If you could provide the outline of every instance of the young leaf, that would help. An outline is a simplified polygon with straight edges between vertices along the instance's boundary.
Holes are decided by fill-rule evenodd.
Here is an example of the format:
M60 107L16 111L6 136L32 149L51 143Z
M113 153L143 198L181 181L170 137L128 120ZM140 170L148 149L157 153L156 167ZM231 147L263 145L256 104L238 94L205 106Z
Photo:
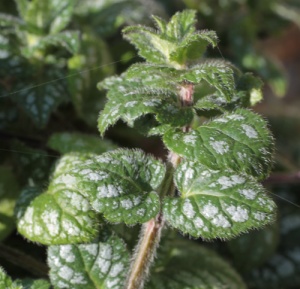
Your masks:
M139 26L130 26L123 29L124 38L134 45L138 50L141 57L145 58L148 62L153 63L161 64L168 63L169 55L170 51L174 48L174 44L167 40L162 38L153 30L147 27Z
M240 173L236 173L228 169L224 171L214 171L207 168L194 162L182 162L175 172L175 183L180 193L180 198L173 198L167 197L164 201L163 210L166 220L174 227L195 237L201 237L205 239L221 238L226 239L234 237L253 228L259 227L271 222L274 218L275 203L266 194L262 186L251 177Z
M213 252L199 245L193 244L189 241L181 240L171 240L165 252L162 251L158 253L158 259L162 261L157 263L159 264L154 267L148 284L146 284L145 289L183 289L202 289L219 288L242 289L246 289L245 285L237 273L233 270L234 269Z
M4 240L15 228L14 212L14 208L16 200L20 192L17 180L10 169L4 166L0 166L0 241Z
M167 23L166 28L166 34L162 36L168 36L166 37L170 38L175 41L180 41L185 37L190 34L194 33L195 29L196 19L196 11L194 10L189 10L187 9L181 12L178 12L172 16L171 20Z
M72 245L50 246L48 249L48 263L50 267L50 275L51 283L57 287L55 288L74 289L93 289L97 288L106 289L122 289L129 260L129 255L123 241L119 238L112 235L104 241L100 241L99 243L95 243L76 245Z
M182 73L182 80L188 81L192 83L197 84L204 80L213 87L217 89L220 93L224 95L228 101L233 97L235 90L235 84L233 74L232 65L230 65L226 62L218 60L207 60L193 66L188 70Z
M78 133L70 133L66 132L64 133L56 133L51 136L47 143L48 147L61 153L62 154L71 153L69 152L90 153L100 154L102 153L117 148L117 146L107 140L103 140L96 136Z
M214 31L204 30L193 34L186 36L175 49L171 52L170 57L171 60L181 64L184 64L200 58L204 54L209 44L213 47L217 46L218 39L216 34Z
M191 60L199 59L203 54L209 44L216 46L218 40L215 32L211 31L205 31L195 32L195 27L196 19L194 10L186 10L175 14L168 23L159 18L153 18L160 31L157 32L147 27L137 26L131 26L123 29L124 37L132 43L139 50L139 55L146 59L149 63L166 64L177 69L182 69L185 64Z
M53 178L53 186L60 182L67 183L71 183L72 188L77 188L82 194L88 197L94 210L101 212L108 221L116 223L123 222L130 224L144 223L157 215L160 205L159 197L155 191L160 185L164 177L165 171L164 165L160 162L138 150L134 151L126 150L118 150L106 153L76 165L74 169Z
M239 109L231 113L227 113L220 117L216 118L192 131L187 133L171 130L164 135L164 142L169 149L191 161L196 160L213 170L230 169L236 172L244 172L254 176L260 180L268 176L271 166L271 157L274 150L273 140L265 122L260 116L248 110L243 109Z
M68 189L65 187L57 185L57 186L50 188L45 193L38 195L36 191L32 191L24 190L18 201L16 210L17 226L19 232L29 240L41 243L46 245L57 244L65 244L91 241L97 234L97 214L92 210L88 201L79 191Z

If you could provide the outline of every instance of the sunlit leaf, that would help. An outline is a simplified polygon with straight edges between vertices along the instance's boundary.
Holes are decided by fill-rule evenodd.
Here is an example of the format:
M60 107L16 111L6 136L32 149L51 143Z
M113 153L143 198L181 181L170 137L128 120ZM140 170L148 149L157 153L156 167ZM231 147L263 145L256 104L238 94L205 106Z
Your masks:
M268 130L265 121L258 115L248 110L243 109L239 109L231 113L226 113L222 116L214 119L188 133L184 133L179 131L175 132L171 130L166 133L164 137L164 142L169 149L192 161L196 160L213 170L225 169L230 169L236 172L245 172L258 178L263 180L269 174L274 146L271 134Z
M194 162L182 162L175 172L175 183L180 193L180 197L168 197L164 200L163 211L166 219L170 225L178 229L195 237L201 237L205 239L221 238L224 239L232 238L250 229L260 227L274 220L274 215L275 203L267 195L261 185L256 182L253 178L240 173L236 173L228 169L224 171L211 170Z
M129 256L124 243L120 238L112 235L104 240L102 240L98 243L94 242L88 244L72 245L50 246L48 250L48 263L50 267L50 277L52 284L56 286L56 288L73 289L93 289L97 288L106 289L122 289L129 260Z
M216 60L207 60L201 63L194 66L189 70L185 72L183 72L182 77L183 79L192 83L196 84L203 80L222 93L226 98L229 101L232 97L235 91L235 84L233 75L233 71L230 65L224 61Z
M64 174L56 175L52 183L55 187L58 183L70 184L70 187L76 188L89 199L94 210L103 213L104 217L111 222L123 222L130 224L143 223L154 217L158 213L160 205L159 198L156 192L164 177L165 169L163 164L151 157L146 155L140 151L120 150L115 151L92 157L86 161L79 163L71 170Z
M18 201L16 210L17 226L19 232L29 240L48 245L55 244L63 244L85 242L93 240L97 233L97 215L92 209L87 199L77 190L66 189L63 185L58 185L53 188L48 189L45 193L39 194L35 189L27 189L23 191Z

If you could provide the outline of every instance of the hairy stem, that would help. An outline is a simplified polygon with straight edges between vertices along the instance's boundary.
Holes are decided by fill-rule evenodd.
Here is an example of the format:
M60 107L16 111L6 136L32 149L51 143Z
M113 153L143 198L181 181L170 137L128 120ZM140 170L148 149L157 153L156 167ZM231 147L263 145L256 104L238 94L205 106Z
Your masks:
M145 280L148 276L150 267L154 259L161 235L161 232L164 226L164 219L161 211L155 218L143 224L138 243L134 251L133 259L125 285L124 289L142 289L144 285ZM165 178L160 188L159 193L161 200L165 195L174 196L175 188L173 181L173 177L174 169L179 165L181 158L176 154L170 151L168 157L167 170ZM182 107L187 106L191 106L193 102L194 85L185 83L179 87L178 97ZM190 130L190 126L186 126L182 128L184 132L188 132Z
M161 211L157 216L146 223L142 225L142 227L138 243L134 251L133 258L127 279L125 285L124 289L142 289L146 278L148 276L150 267L154 259L156 252L160 239L162 230L164 226L164 221L163 216ZM161 199L166 195L173 195L175 188L173 182L173 176L174 168L172 164L168 163L165 177L159 190L159 194Z
M125 288L128 289L142 289L145 281L149 273L150 266L154 259L155 255L160 239L162 228L163 230L164 222L162 215L158 214L155 218L143 224L140 237L134 253L133 261L131 265L130 272L126 281Z

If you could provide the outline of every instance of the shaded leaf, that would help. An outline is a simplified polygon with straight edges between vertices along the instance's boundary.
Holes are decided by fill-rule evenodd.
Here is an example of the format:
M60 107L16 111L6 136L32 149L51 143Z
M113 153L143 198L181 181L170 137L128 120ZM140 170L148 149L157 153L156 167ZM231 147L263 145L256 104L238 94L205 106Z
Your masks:
M93 153L100 154L107 151L117 148L117 146L107 140L102 139L93 135L84 134L80 133L70 133L67 132L63 133L56 133L51 136L47 143L48 147L61 153L62 154L70 153L70 152Z
M245 73L238 81L237 86L237 90L240 91L247 93L247 97L248 101L247 105L249 106L253 106L258 103L263 99L262 90L263 82L252 74L250 73Z
M76 245L72 245L50 246L48 249L48 263L50 267L50 277L51 281L57 288L72 289L93 289L97 288L106 289L122 289L129 260L129 256L124 243L121 239L113 235L104 240L95 243Z
M229 265L213 252L203 247L184 240L172 240L170 243L165 245L165 251L163 247L158 254L158 259L164 262L159 262L158 266L154 267L149 282L145 287L147 289L183 289L209 289L213 288L240 289L244 289L246 288L243 282L237 273Z
M1 28L10 27L18 27L24 25L24 24L20 18L13 16L8 14L0 13L0 26Z
M91 32L87 33L83 33L80 38L80 50L78 53L68 60L69 73L73 76L67 79L68 83L68 86L73 104L79 117L83 119L87 124L94 128L97 122L99 111L103 109L104 105L104 95L98 91L95 85L99 80L113 73L114 71L114 66L106 44L100 39L96 37Z
M286 208L282 210L282 215L279 221L280 235L280 242L277 250L266 263L249 273L245 277L251 288L266 289L296 288L300 286L300 247L299 243L300 229L300 218L299 209L295 207L294 209L290 209Z
M23 51L23 55L30 58L31 57L39 50L44 50L50 46L51 47L55 46L62 47L66 49L72 54L74 54L78 52L80 43L79 38L79 32L75 31L65 31L60 33L47 35L47 36L39 38L36 44L29 47Z
M37 28L41 31L55 33L59 32L67 26L70 21L76 0L64 0L44 1L34 0L27 4L26 17L25 15L24 19L29 27ZM21 10L24 11L24 9Z
M54 155L49 155L47 151L30 147L19 141L12 142L11 148L14 153L12 158L14 167L19 180L22 184L26 185L30 182L40 185L44 185L44 184L48 179L51 167L53 163L58 157Z
M230 169L236 172L244 172L254 176L259 179L264 179L269 173L271 166L271 160L274 149L273 140L265 122L260 116L248 110L243 109L239 109L231 113L226 113L220 117L216 118L188 133L170 130L164 136L163 141L169 149L191 161L196 160L213 170L226 169Z
M25 280L20 280L16 281L21 285L22 283L22 289L49 289L51 288L51 284L48 281L44 280L39 280L27 279L23 279Z
M0 241L5 239L15 228L14 212L14 208L16 200L20 192L18 183L16 178L12 172L10 168L4 166L0 166Z
M19 78L21 80L15 87L16 94L12 96L12 98L32 120L37 127L41 128L45 127L49 120L50 115L57 107L60 104L68 99L68 93L66 90L66 83L64 79L61 79L65 76L64 71L54 66L42 66L42 67L31 65L26 71L25 78L24 75L24 71L28 67L20 67L20 69L15 77ZM59 79L54 86L52 82L56 79ZM36 83L31 83L33 78ZM37 83L41 84L43 85L34 85Z
M275 203L268 197L261 185L256 182L253 178L227 169L226 171L214 171L207 168L194 162L182 162L175 172L175 183L180 193L180 198L171 198L169 197L164 200L163 211L166 219L170 225L178 229L195 237L201 237L205 239L221 238L226 239L231 238L249 230L250 229L260 227L271 222L274 218Z
M228 243L230 251L233 256L234 262L235 267L244 272L248 272L256 267L260 266L270 258L274 253L277 248L279 240L278 224L275 223L259 231L253 231L234 239Z

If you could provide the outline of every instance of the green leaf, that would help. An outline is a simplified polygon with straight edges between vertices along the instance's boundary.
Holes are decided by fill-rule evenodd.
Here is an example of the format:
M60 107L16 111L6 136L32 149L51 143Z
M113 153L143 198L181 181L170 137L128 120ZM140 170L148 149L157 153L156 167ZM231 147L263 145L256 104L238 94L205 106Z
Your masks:
M2 29L6 27L15 27L13 28L19 27L23 25L24 25L23 21L19 18L8 14L0 13L0 25L1 29Z
M21 184L26 185L31 182L39 185L43 185L48 179L50 172L51 167L53 162L59 157L51 154L50 156L46 150L36 149L28 146L23 143L18 141L13 141L11 147L11 148L14 153L12 158L15 171Z
M76 4L76 0L44 1L34 0L27 4L27 8L26 15L24 19L28 25L39 29L44 32L56 33L62 30L69 24L73 11L74 5Z
M52 284L56 286L56 288L73 289L93 289L97 288L106 289L122 289L129 261L129 255L123 241L119 238L113 235L104 240L95 243L76 245L72 245L50 246L48 249L48 263L50 267L50 277Z
M237 91L245 91L247 94L248 101L247 105L249 106L249 105L253 106L258 103L263 99L262 89L263 83L260 79L256 77L251 73L246 73L242 75L242 77L238 80L237 87Z
M196 17L195 16L196 11L192 10L185 10L175 14L168 23L157 17L153 17L160 31L157 32L147 27L137 26L131 26L124 29L124 37L132 43L138 50L140 56L141 56L151 63L161 64L165 63L177 69L181 69L191 60L199 59L205 51L208 45L216 46L218 39L214 31L205 31L195 32Z
M35 189L28 189L23 191L18 201L16 210L17 226L19 233L32 241L47 245L86 242L93 240L97 234L97 215L92 209L87 199L77 190L73 189L69 189L62 185L57 185L50 188L45 193L39 194Z
M146 94L128 94L120 100L112 99L108 101L98 120L98 128L102 136L109 126L113 125L120 119L127 123L129 126L133 126L135 120L144 115L153 113L158 121L163 124L169 124L173 126L181 127L191 122L193 118L192 107L181 107L175 97L171 96L153 96Z
M26 66L20 66L19 73L13 76L22 80L15 87L16 94L11 97L32 120L37 127L41 128L45 127L49 120L51 113L56 109L58 105L67 100L68 96L66 89L66 81L63 79L65 75L61 68L45 65L41 66L31 65L30 67ZM53 86L53 80L61 79L54 84ZM31 83L34 78L35 83ZM37 86L36 83L42 84Z
M160 86L164 81L166 86L166 87L170 87L172 92L176 91L176 80L180 82L180 72L174 68L163 65L154 64L148 63L138 63L134 64L126 71L125 76L127 80L134 78L139 79L144 84L150 85L152 80L155 84Z
M207 95L198 100L193 106L195 108L199 115L200 115L207 111L212 111L225 112L225 108L227 104L227 103L226 99L222 96L215 94L211 94Z
M26 13L28 8L28 1L26 0L15 0L16 5L20 16L24 19L26 17Z
M204 54L209 44L213 47L217 46L218 39L215 31L203 30L198 32L191 35L186 36L170 55L170 59L181 64L184 64L193 60L199 59Z
M66 49L72 54L74 54L78 52L80 43L79 38L79 32L77 31L65 31L60 33L47 35L47 36L39 38L38 42L34 45L27 48L23 53L25 56L29 58L36 54L36 51L42 50L45 51L49 46L51 47L55 46L62 47Z
M139 98L135 95L129 95L124 98L117 101L115 100L109 100L106 104L104 108L101 112L98 121L98 128L102 136L103 136L108 127L115 124L119 120L121 119L127 123L131 126L133 126L134 121L140 117L146 114L153 113L161 106L162 100L158 99L152 100L147 96L143 98L139 97Z
M275 223L259 231L253 231L239 237L228 242L229 248L234 260L234 264L236 268L243 272L248 272L256 267L258 267L268 260L274 253L277 248L279 240L278 224Z
M241 289L245 289L246 287L242 280L229 264L224 261L215 253L207 249L202 246L191 243L191 241L179 240L172 240L164 246L158 254L158 264L154 267L148 284L146 284L145 289L203 289L220 288Z
M56 164L56 166L51 179L55 179L57 184L64 184L68 189L69 182L65 182L63 181L59 182L59 178L58 180L59 175L64 174L71 170L72 168L73 170L75 165L81 164L91 159L91 157L94 157L95 155L91 153L83 152L77 153L79 152L72 152L74 153L69 153L64 155L60 158ZM72 188L72 186L69 187Z
M126 39L137 48L140 56L144 58L151 63L155 63L159 64L168 63L169 56L170 52L174 49L174 44L167 40L162 38L153 30L147 27L139 26L130 26L123 29L124 38Z
M251 177L244 174L234 172L227 168L223 171L211 170L195 162L182 162L175 172L175 183L180 193L180 198L166 198L163 207L163 211L166 219L173 227L177 228L184 233L187 233L194 237L201 237L205 239L221 238L226 239L231 238L249 230L250 229L260 227L271 222L274 218L275 203L266 194L263 187Z
M291 209L286 206L282 210L279 222L280 234L280 242L277 250L266 263L245 275L245 279L248 281L250 288L267 289L296 288L300 287L300 247L299 243L300 229L300 218L299 209L295 207Z
M48 147L61 153L64 154L72 152L87 153L93 153L100 154L107 151L118 148L117 146L107 140L102 139L93 135L84 134L80 133L71 133L66 132L62 133L56 133L51 136L47 143Z
M22 289L50 289L51 285L48 281L44 280L37 280L29 279L25 279L23 280L18 280L17 282L23 286Z
M97 90L95 83L114 72L114 66L107 46L104 41L90 33L84 33L80 35L80 50L78 53L68 60L69 74L73 76L68 78L68 89L70 93L73 104L79 117L83 119L87 124L94 128L99 114L99 111L103 109L105 101L104 95Z
M215 88L222 94L226 97L227 101L231 99L235 92L235 84L233 74L232 66L225 61L217 60L206 60L193 66L187 71L182 73L182 79L190 82L196 84L200 83L203 80Z
M23 289L22 286L15 284L15 282L13 282L9 276L7 276L3 269L0 266L0 288L11 289Z
M172 16L172 17L166 26L166 35L162 35L168 37L175 41L180 41L186 36L195 32L196 16L196 11L194 10L190 10L186 9L181 12L178 12Z
M188 133L170 130L164 136L163 141L169 149L191 161L196 160L202 164L213 170L230 169L236 172L243 172L254 176L260 180L268 176L271 166L271 159L274 149L273 140L265 121L258 115L248 110L243 109L239 109L231 113L226 113L220 117L216 118L192 131Z
M16 200L20 192L18 182L16 178L12 172L10 168L4 166L0 166L0 241L4 240L15 228L14 212L14 208Z
M138 150L133 151L127 150L118 150L106 153L99 156L91 157L91 159L78 164L70 171L53 179L53 186L60 182L65 183L70 183L72 187L76 188L84 195L88 197L94 210L101 212L108 221L116 223L123 222L130 224L144 223L154 217L158 213L160 205L159 198L156 192L164 177L165 171L164 165L160 162Z
M98 120L98 125L99 131L103 134L108 127L114 124L120 119L127 123L129 126L133 126L135 121L139 118L147 114L153 114L158 122L172 126L181 127L188 124L192 121L194 113L191 107L182 107L177 98L177 88L175 83L167 80L165 71L172 71L176 74L174 69L162 66L158 67L154 65L145 65L145 69L148 73L158 70L155 77L151 76L139 79L134 78L126 80L122 77L112 77L107 79L98 85L99 88L109 88L107 95L108 101ZM138 64L128 71L129 77L137 75L144 65ZM161 70L161 81L155 82L160 73Z

